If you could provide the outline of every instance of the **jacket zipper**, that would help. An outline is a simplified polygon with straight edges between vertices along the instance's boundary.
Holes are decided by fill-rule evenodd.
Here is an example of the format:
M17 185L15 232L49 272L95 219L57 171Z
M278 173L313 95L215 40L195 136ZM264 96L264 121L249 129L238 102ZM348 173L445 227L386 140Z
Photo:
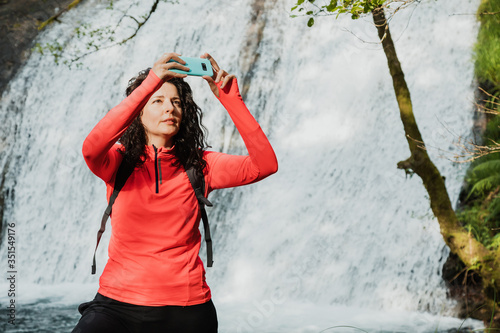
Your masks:
M155 154L155 177L156 193L159 193L158 174L158 163L157 152L157 148L153 145L154 150Z

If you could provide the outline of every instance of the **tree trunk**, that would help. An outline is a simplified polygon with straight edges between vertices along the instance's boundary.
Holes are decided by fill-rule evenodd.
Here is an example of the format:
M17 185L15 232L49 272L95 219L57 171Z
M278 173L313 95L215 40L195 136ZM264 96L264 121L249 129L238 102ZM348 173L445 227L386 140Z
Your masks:
M487 308L482 317L487 326L491 326L492 312L497 317L494 303L499 297L495 297L496 291L500 289L500 253L495 253L487 249L469 233L466 229L461 226L453 209L446 189L444 179L428 155L413 113L410 94L395 48L385 16L383 9L379 7L372 12L374 21L386 56L403 124L411 155L407 160L398 163L398 167L408 172L416 173L422 180L429 195L431 208L439 223L442 236L450 251L458 256L463 263L470 269L477 271L483 281L483 291L488 301ZM492 327L500 328L500 318L495 318Z

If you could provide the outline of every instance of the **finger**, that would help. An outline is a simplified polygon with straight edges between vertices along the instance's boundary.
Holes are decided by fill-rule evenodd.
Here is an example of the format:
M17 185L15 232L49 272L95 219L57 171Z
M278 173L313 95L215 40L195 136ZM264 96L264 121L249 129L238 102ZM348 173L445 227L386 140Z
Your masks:
M221 81L223 74L221 70L219 73L218 71L215 81L215 83L217 83Z
M206 75L201 77L206 80L210 87L210 88L214 94L218 97L219 97L219 93L218 88L213 79L211 76Z
M186 64L186 62L180 58L180 55L175 54L174 53L170 59L182 64Z
M215 86L215 83L212 77L207 75L201 77L206 80L208 83L212 85L213 83Z
M175 55L176 56L180 56L182 55L176 52L167 52L165 53L161 56L166 56L166 57Z
M217 74L217 76L215 82L217 83L221 81L227 74L228 73L223 70L220 70Z
M190 71L190 68L182 65L176 62L169 62L163 65L166 70L174 69L173 68L181 70L188 72Z
M234 75L230 74L232 75L227 75L224 79L222 84L221 85L221 89L225 89L224 88L234 77L235 79L235 75Z
M205 58L209 60L214 70L218 72L220 69L216 61L215 62L215 58L214 60L211 55L207 53L205 53Z
M167 62L175 57L179 59L180 59L181 54L173 52L168 52L170 53L164 53L161 57L160 59L164 62Z
M210 61L212 68L213 72L212 79L214 79L215 80L217 76L218 70L216 69L215 68L212 61ZM205 54L200 55L200 58L211 60L208 58L212 57L207 53L203 53ZM214 61L216 60L211 59ZM215 65L217 65L216 62Z
M187 77L189 75L170 71L165 71L163 79L165 82L170 80L174 78L182 78L182 79Z
M165 63L176 62L182 64L186 64L186 62L180 58L181 55L177 53L167 53L163 54L159 61L161 63Z
M185 74L183 74L169 71L168 74L169 74L168 77L169 79L174 77L179 78L185 78L189 75Z

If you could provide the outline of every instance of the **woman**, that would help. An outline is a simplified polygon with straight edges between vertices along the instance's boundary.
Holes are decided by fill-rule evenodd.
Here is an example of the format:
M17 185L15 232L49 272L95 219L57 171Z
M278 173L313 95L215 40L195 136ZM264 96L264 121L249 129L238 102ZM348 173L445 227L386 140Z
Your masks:
M199 230L200 214L197 199L185 171L192 166L202 171L205 179L205 195L216 189L244 185L258 181L277 171L277 161L271 145L241 99L236 78L220 69L215 60L208 54L201 56L210 60L214 71L214 77L204 76L213 93L227 110L246 145L249 156L238 156L202 150L206 145L201 123L201 111L193 101L190 86L181 79L187 75L171 72L175 68L188 71L178 53L166 53L152 67L130 81L126 98L100 121L87 137L83 145L83 156L92 172L106 182L108 199L112 193L117 169L124 159L136 167L113 204L112 233L108 249L109 259L100 278L100 287L94 300L78 307L82 317L73 332L173 332L190 333L217 332L217 319L209 288L205 281L205 271L198 253L202 242Z

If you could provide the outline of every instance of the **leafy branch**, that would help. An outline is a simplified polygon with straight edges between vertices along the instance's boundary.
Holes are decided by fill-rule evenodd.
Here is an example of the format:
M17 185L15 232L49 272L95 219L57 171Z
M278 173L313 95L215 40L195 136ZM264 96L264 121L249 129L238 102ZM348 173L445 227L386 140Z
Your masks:
M132 7L139 5L140 1L136 0L127 9L122 12L115 24L97 28L93 27L92 24L85 23L73 30L73 32L77 38L77 43L81 42L82 44L76 46L76 51L72 53L70 50L71 46L68 42L62 44L56 41L43 44L37 43L33 49L43 55L46 54L52 55L56 64L63 64L71 67L75 64L77 68L82 66L81 60L85 57L103 50L122 45L136 37L141 28L146 24L156 10L160 2L177 4L179 0L154 0L154 2L146 13L137 17L133 15L129 14ZM68 7L40 25L39 29L42 29L49 24L55 21L59 21L60 15L72 8L82 0L76 0ZM129 21L133 22L133 31L128 34L124 37L117 37L119 30L124 28L125 21ZM105 10L115 10L114 4L114 0L108 0L109 3Z
M298 0L296 4L290 9L297 14L289 15L293 18L300 16L310 16L307 24L310 28L315 24L314 17L319 16L325 16L336 15L336 19L341 14L350 14L352 19L358 19L363 15L371 13L377 8L381 8L389 10L393 15L400 10L407 7L412 4L422 0L335 0L323 1L323 4L319 5L317 0Z

